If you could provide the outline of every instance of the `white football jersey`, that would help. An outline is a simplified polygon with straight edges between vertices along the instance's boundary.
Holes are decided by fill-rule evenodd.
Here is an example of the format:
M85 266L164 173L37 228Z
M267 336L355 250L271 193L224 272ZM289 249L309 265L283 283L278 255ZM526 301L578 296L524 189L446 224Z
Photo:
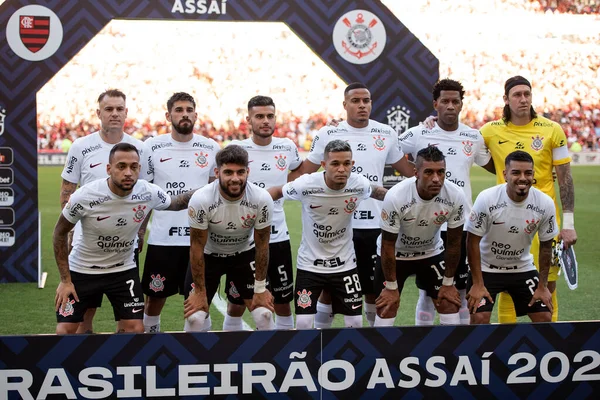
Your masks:
M386 164L394 164L404 156L398 144L398 136L395 130L391 127L369 119L369 125L364 128L355 128L349 125L346 121L342 121L337 127L327 126L320 129L313 141L307 160L318 165L324 158L324 151L327 144L332 140L338 139L348 142L351 146L355 163L351 172L359 173L376 185L383 186L383 172ZM381 202L374 199L368 199L362 202L355 212L353 218L353 229L379 229L380 222Z
M152 181L173 197L187 191L200 188L208 184L209 177L214 176L215 160L216 153L220 150L219 144L214 140L195 134L189 142L178 142L169 134L148 139L145 143L145 154L148 160L148 169L145 174L145 179ZM190 233L189 222L186 209L177 212L165 211L155 211L152 215L148 244L167 246L190 246L189 237Z
M386 194L383 204L381 215L381 229L398 235L395 247L396 251L396 259L401 260L410 259L414 260L428 258L441 253L445 248L440 234L441 226L446 222L451 229L464 225L465 219L465 196L461 188L451 182L445 182L440 193L431 200L423 200L418 194L416 184L416 177L411 177L393 186ZM377 254L381 256L381 235L377 243Z
M476 199L466 225L467 231L483 238L480 242L481 266L482 271L497 273L524 272L535 270L533 256L530 252L531 244L537 231L541 242L553 239L559 232L553 200L546 194L535 188L531 187L527 198L519 203L512 201L506 194L506 183L483 190Z
M76 139L69 150L66 163L61 176L65 180L82 186L93 181L107 177L107 166L110 152L114 145L106 142L102 139L98 131L89 135ZM144 180L144 175L148 168L147 159L144 155L144 147L143 142L123 132L123 138L120 142L129 143L135 146L140 154L140 173L139 178ZM73 241L73 245L81 239L81 225L77 224L74 231Z
M444 153L446 164L446 180L454 183L463 189L466 200L465 214L469 213L472 206L472 192L470 178L470 169L474 163L480 166L486 165L491 158L482 136L479 131L459 122L459 128L455 131L445 131L437 125L431 130L426 129L423 125L412 127L400 136L400 145L403 152L411 155L413 160L416 160L418 151L433 144ZM446 231L446 223L441 228Z
M247 184L243 197L235 201L229 201L222 197L219 190L219 181L217 180L195 192L190 200L188 210L190 228L208 230L208 238L204 252L208 254L226 254L231 255L249 250L254 247L254 229L262 229L271 225L273 212L273 201L269 193L264 189L252 184Z
M363 176L355 173L351 174L344 189L338 190L333 190L326 186L324 172L318 172L304 175L292 182L287 183L283 188L283 195L286 199L302 201L302 237L297 256L297 268L318 273L335 273L347 271L356 267L355 253L353 244L352 221L352 216L361 202L370 197L371 191L369 180Z
M134 250L138 231L148 212L154 209L161 210L168 208L172 202L170 196L157 186L144 180L138 180L131 193L125 197L120 197L114 194L109 188L107 179L100 179L83 186L72 194L68 203L62 211L62 215L70 222L74 224L80 221L82 229L82 239L75 244L69 256L69 262L70 270L88 274L98 274L118 272L137 267L134 261Z
M299 156L296 145L289 138L282 138L272 137L272 142L266 146L260 146L253 142L251 138L241 141L234 140L229 144L235 144L244 148L249 153L249 181L262 188L267 189L271 187L284 185L287 181L288 172L298 168L302 161ZM283 207L284 199L274 200L274 208L273 219L270 242L275 243L290 240Z

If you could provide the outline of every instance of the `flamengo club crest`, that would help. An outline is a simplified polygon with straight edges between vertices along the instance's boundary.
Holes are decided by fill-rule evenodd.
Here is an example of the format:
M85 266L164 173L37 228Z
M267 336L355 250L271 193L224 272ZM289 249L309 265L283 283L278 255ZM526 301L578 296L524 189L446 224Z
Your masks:
M6 110L5 108L0 106L0 137L4 132L5 120L6 114Z
M164 283L163 283L166 279L165 277L161 277L161 276L162 275L159 274L155 275L151 275L151 281L149 285L149 288L155 292L163 291L164 289Z
M410 114L410 110L403 106L398 105L393 107L387 111L387 124L396 130L397 134L401 134L409 128Z
M536 137L532 137L533 140L531 146L533 150L538 151L542 149L543 147L543 140L544 138L537 135Z
M276 159L276 168L277 168L282 171L284 171L285 170L287 165L286 160L286 156L280 154L279 156L275 156L274 158Z
M336 50L342 58L351 63L356 64L364 64L372 62L382 53L385 46L387 37L385 28L381 20L374 14L367 10L357 9L349 12L343 15L337 22L334 27L332 37L333 43Z
M374 136L373 139L375 139L374 148L379 151L381 151L385 149L385 141L384 143L385 138L381 138L381 136Z
M299 297L298 298L297 302L298 306L304 309L310 307L312 303L311 298L312 292L310 291L307 292L306 289L301 290L303 291L298 291L297 293Z
M133 220L138 223L144 220L145 216L145 212L146 206L138 205L138 206L133 208L134 214Z
M195 161L196 165L202 168L206 167L208 165L208 161L207 158L208 154L206 153L201 152L199 153L198 153L193 154L197 157Z
M31 5L20 8L12 15L8 22L6 31L7 41L15 54L23 59L30 61L40 61L46 59L54 54L61 45L63 37L63 30L61 21L55 13L48 8L38 5Z

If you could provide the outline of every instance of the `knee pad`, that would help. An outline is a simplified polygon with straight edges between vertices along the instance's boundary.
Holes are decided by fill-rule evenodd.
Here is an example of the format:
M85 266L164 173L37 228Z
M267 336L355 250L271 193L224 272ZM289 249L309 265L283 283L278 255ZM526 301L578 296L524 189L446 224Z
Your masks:
M274 323L273 317L273 313L268 309L264 307L258 307L252 311L251 314L255 322L257 330L271 330L275 328Z
M185 319L184 328L184 332L200 332L202 331L207 317L207 313L203 311L198 311Z

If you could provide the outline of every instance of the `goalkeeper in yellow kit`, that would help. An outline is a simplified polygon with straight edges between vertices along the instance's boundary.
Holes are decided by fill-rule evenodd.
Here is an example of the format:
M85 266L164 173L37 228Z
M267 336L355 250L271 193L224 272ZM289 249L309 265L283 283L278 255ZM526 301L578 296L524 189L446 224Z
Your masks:
M525 151L533 157L535 176L533 186L552 197L556 205L558 222L560 226L560 216L556 199L552 174L552 168L555 166L563 211L562 226L558 239L562 239L566 248L576 243L577 237L574 225L574 186L570 166L571 159L568 152L566 135L559 124L536 114L532 106L531 83L521 76L515 76L508 79L505 85L503 118L486 124L480 129L491 155L496 169L497 183L503 183L504 160L508 154L516 150ZM500 323L516 323L516 314L511 297L506 293L500 293L498 306ZM556 289L556 283L559 267L552 265L548 280L548 288L552 294L553 308L552 321L558 321L558 309ZM538 269L539 239L537 234L531 248L535 264Z

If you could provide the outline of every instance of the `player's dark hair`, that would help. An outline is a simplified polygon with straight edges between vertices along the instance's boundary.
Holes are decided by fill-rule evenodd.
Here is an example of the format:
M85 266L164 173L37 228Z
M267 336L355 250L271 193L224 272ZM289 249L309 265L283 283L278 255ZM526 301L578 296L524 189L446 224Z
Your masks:
M507 155L505 159L505 166L507 169L511 161L513 161L530 162L533 166L534 162L532 156L528 153L520 150L516 150Z
M248 111L250 111L252 107L261 106L271 106L275 108L275 106L274 102L272 98L267 96L258 95L253 97L248 101Z
M352 149L349 143L345 141L337 139L335 140L329 141L324 150L324 158L327 159L329 154L329 153L342 152L348 152L352 153Z
M137 148L133 145L129 143L123 142L121 142L114 145L109 154L109 164L113 164L112 163L114 156L114 155L117 151L130 152L135 152L138 156L139 159L139 152Z
M217 169L218 168L225 164L234 164L246 167L248 167L248 153L245 149L238 145L229 145L221 150L215 155Z
M368 87L364 84L360 82L352 82L354 83L350 83L345 89L344 92L344 96L346 96L347 95L349 91L356 89L367 89L368 91Z
M461 101L463 100L465 91L461 83L455 80L449 79L442 79L435 84L432 91L433 96L433 100L437 100L440 96L442 90L447 91L455 91L459 92Z
M506 81L504 86L505 90L505 96L509 97L508 96L511 89L515 86L520 85L527 85L531 89L532 87L529 81L525 78L521 76L517 75L510 78ZM507 125L511 118L511 113L509 105L506 103L503 109L502 118L503 122ZM537 114L533 107L534 106L530 106L530 118L532 119L537 118Z
M194 98L189 94L184 92L176 92L168 99L167 104L167 110L169 113L171 112L175 102L180 101L186 101L191 102L193 106L195 111L196 105Z
M125 101L126 99L126 95L121 91L117 89L109 89L99 95L98 100L99 105L100 103L104 97L122 97Z
M435 162L440 161L445 161L445 157L443 152L435 146L429 146L418 151L416 159L416 167L418 168L422 165L423 161L431 161Z

